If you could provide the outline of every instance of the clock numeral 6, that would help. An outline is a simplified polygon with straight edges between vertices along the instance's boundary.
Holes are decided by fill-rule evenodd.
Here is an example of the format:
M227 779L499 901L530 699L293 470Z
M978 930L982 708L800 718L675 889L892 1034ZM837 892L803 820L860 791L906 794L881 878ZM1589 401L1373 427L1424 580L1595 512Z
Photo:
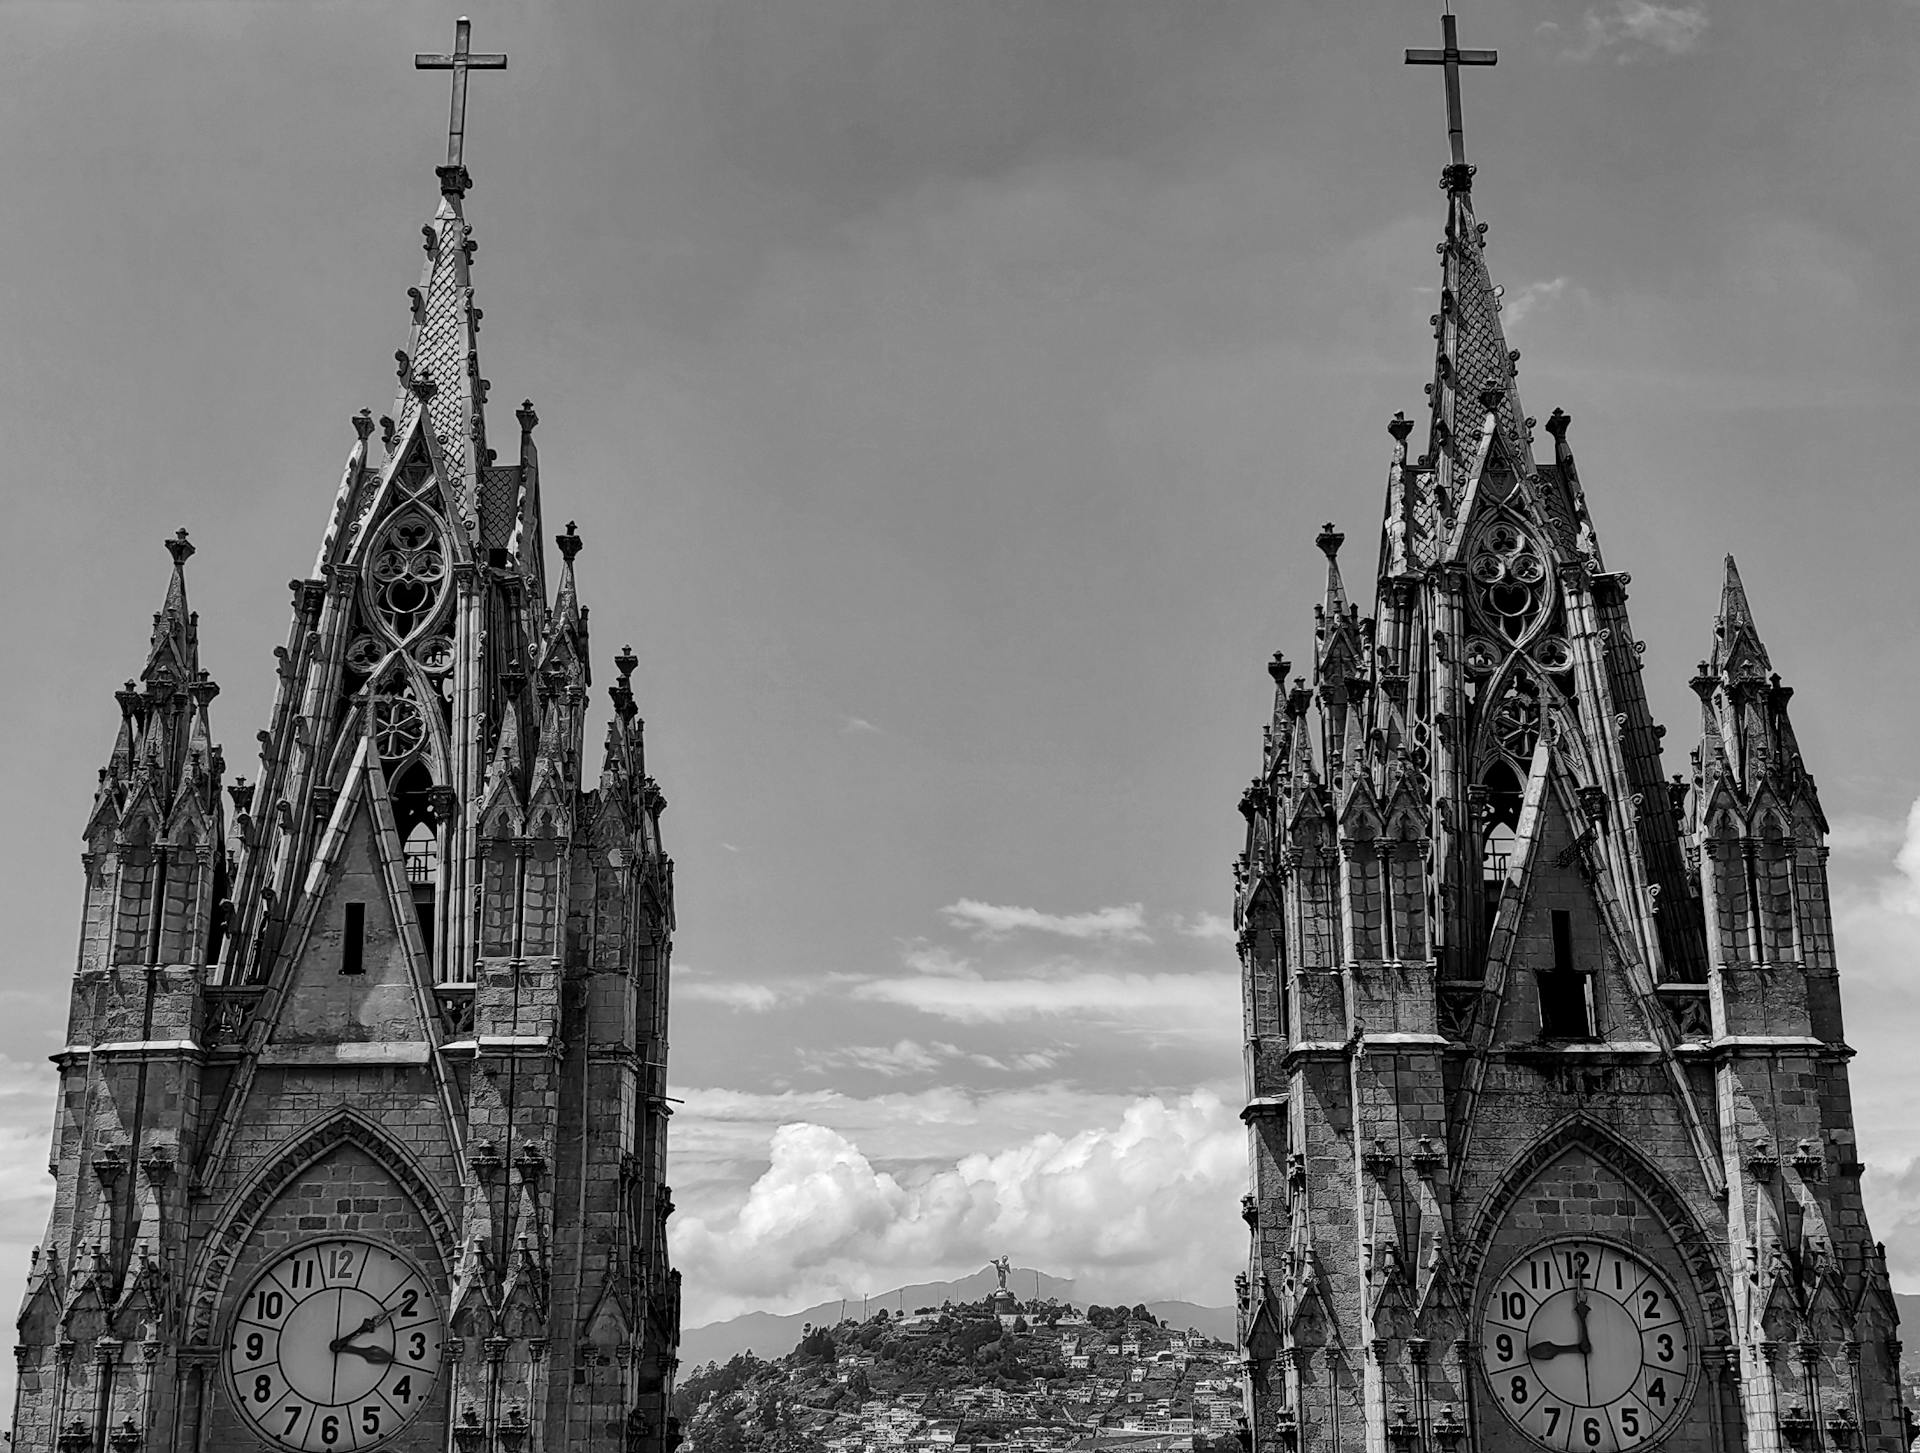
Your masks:
M340 1433L339 1418L334 1415L328 1415L322 1421L320 1429L320 1435L323 1442L330 1446L338 1441Z
M1603 1431L1598 1419L1594 1417L1589 1417L1584 1420L1582 1427L1582 1438L1588 1447L1598 1447L1602 1439Z

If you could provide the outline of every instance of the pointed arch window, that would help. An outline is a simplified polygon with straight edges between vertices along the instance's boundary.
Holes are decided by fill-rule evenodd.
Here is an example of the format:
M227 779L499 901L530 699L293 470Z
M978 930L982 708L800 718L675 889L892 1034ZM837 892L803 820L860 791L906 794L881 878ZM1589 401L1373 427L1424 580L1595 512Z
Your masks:
M441 856L441 827L432 777L425 764L416 760L400 774L393 784L392 797L396 828L401 837L406 880L426 951L431 957L435 941L436 906Z

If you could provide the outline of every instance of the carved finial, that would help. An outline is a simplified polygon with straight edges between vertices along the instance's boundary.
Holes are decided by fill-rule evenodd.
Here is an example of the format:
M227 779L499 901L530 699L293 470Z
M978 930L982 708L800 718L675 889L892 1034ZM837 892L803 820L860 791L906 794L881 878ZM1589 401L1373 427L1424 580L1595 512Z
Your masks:
M1326 556L1330 562L1334 561L1345 538L1344 534L1336 530L1332 522L1327 522L1315 539L1316 545Z
M530 434L538 425L539 419L531 399L525 399L516 413L516 417L520 424L523 434Z
M570 564L577 556L583 547L583 542L577 533L577 524L570 519L563 534L556 536L556 543L565 561Z
M1395 440L1403 444L1409 436L1414 426L1412 421L1407 418L1403 411L1397 411L1393 418L1388 425L1388 431Z
M630 679L639 662L638 658L630 644L624 646L619 654L615 656L614 663L623 682Z
M1546 422L1546 429L1558 442L1563 441L1572 416L1556 406Z

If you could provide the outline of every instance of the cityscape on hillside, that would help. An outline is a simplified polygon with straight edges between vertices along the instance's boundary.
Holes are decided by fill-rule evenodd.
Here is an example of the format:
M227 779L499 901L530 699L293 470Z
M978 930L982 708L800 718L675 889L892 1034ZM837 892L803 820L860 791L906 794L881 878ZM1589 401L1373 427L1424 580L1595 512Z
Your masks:
M1021 1299L1008 1287L1008 1260L998 1259L996 1288L978 1300L917 1306L904 1314L885 1307L827 1325L807 1324L790 1352L767 1360L748 1350L688 1370L679 1381L674 1408L692 1453L1052 1453L1097 1449L1117 1453L1237 1453L1244 1429L1237 1354L1231 1342L1194 1327L1171 1326L1145 1304L1080 1306L1051 1296Z

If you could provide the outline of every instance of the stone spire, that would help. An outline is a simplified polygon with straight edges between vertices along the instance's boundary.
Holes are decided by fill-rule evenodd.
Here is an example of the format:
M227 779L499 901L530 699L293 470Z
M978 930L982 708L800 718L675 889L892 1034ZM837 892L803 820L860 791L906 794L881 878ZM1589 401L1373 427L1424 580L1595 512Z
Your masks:
M139 676L116 694L122 716L90 817L89 836L106 823L124 824L140 812L151 818L146 830L157 838L182 810L197 815L205 832L218 820L218 779L223 766L218 748L213 745L207 717L209 704L220 689L199 666L197 617L188 604L184 566L195 550L183 528L165 542L173 563L160 609L153 616L148 656Z

